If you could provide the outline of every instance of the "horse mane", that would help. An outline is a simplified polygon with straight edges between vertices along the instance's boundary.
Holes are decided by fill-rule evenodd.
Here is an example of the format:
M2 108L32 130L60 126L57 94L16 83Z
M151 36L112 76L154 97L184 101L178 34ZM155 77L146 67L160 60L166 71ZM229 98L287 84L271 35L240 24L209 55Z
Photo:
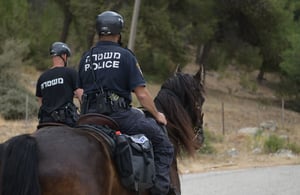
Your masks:
M28 134L24 134L12 138L3 145L2 143L1 150L4 153L1 162L2 167L1 172L1 194L4 195L18 194L31 195L40 195L40 187L38 179L38 165L37 144L34 138ZM3 151L3 146L6 150Z
M193 140L195 136L194 129L194 122L196 117L194 113L196 112L195 108L196 96L192 93L199 88L199 83L196 82L192 75L187 74L178 72L176 74L165 81L157 95L154 100L156 105L160 111L164 113L168 121L167 127L169 136L174 145L176 152L177 153L184 150L192 157L195 153L197 145ZM201 92L203 92L202 84L201 86L200 84Z

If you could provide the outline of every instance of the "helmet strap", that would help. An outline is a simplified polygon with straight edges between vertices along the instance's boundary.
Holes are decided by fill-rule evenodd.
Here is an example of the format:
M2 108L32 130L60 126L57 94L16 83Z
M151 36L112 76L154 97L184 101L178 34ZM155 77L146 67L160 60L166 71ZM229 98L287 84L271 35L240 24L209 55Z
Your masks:
M66 67L68 62L69 61L65 60L62 56L58 56L63 60L64 63L64 67Z
M118 43L121 47L123 45L122 41L122 37L120 33L119 36L120 34L119 38Z

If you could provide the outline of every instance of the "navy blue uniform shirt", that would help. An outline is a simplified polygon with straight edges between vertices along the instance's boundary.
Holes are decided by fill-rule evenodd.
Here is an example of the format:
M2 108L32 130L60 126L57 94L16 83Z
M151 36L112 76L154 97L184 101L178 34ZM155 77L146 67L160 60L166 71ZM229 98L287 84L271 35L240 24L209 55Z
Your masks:
M77 78L77 74L76 70L66 67L56 67L48 70L42 74L39 78L37 82L36 89L36 96L42 98L42 106L45 111L51 112L65 105L66 103L71 102L73 103L74 92L77 88L76 83Z
M136 57L127 49L121 47L118 43L107 41L99 41L97 45L83 55L80 62L79 67L78 87L83 89L85 94L87 94L99 91L98 88L102 88L107 91L111 91L126 99L130 104L132 100L131 93L136 87L141 86L145 86L146 84L145 80L138 64ZM97 84L95 84L94 77L92 71L94 71L95 79Z

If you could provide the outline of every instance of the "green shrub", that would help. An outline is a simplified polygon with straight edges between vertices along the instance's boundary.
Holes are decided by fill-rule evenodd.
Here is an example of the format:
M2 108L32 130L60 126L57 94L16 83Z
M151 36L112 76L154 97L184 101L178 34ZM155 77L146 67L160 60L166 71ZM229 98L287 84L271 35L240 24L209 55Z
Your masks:
M199 153L202 154L212 154L216 153L216 149L213 147L211 143L205 140L203 144L199 150Z
M1 46L1 50L3 51L0 56L0 73L7 72L5 71L11 70L16 68L17 70L22 64L24 59L26 58L29 51L29 47L28 46L29 42L27 41L16 40L12 39L9 39L5 41L5 43Z
M255 148L259 147L260 149L263 144L264 140L263 132L265 132L261 129L260 129L254 134L253 139L253 147Z
M205 139L210 142L216 143L220 143L223 142L224 138L222 135L219 135L214 132L209 131L205 130L204 131Z
M276 135L272 135L265 141L264 146L264 151L267 153L274 153L280 149L283 149L285 145L285 141L284 139L279 137Z
M0 113L4 119L8 120L12 120L25 119L26 113L27 112L29 118L36 117L37 117L38 105L33 95L23 90L16 88L9 88L11 89L6 89L6 93L2 96L1 97L3 102L0 106ZM2 87L0 87L0 91L2 91L5 89ZM27 99L28 101L25 100Z
M148 52L142 55L141 56L140 60L139 60L141 68L143 72L143 73L147 75L147 80L160 82L165 80L165 79L169 77L170 73L170 70L174 70L176 66L172 64L172 62L169 57L165 54L161 52L156 50L152 50L151 52Z
M287 149L291 150L293 153L298 154L300 153L300 145L299 145L295 143L291 143L287 144Z
M202 154L212 154L216 153L216 149L213 147L213 143L220 142L224 139L222 137L217 135L213 133L208 131L204 131L204 133L205 139L203 144L199 150L199 153Z
M20 75L19 69L22 65L28 53L28 42L10 39L6 41L2 47L3 52L0 56L0 75L1 73L0 82L0 113L4 119L10 120L23 119L25 118L27 112L29 118L37 115L38 105L33 94L26 90L24 88L19 81ZM28 101L26 101L26 97L28 97Z
M250 78L251 77L247 74L246 74L241 77L240 78L239 84L245 89L246 89L254 93L257 92L257 83L255 81L251 81Z
M215 47L210 53L207 60L208 60L208 65L209 63L208 70L219 70L221 71L225 69L227 67L223 66L223 65L227 63L227 57L228 57L226 52L220 48L219 47ZM217 56L219 57L216 57Z

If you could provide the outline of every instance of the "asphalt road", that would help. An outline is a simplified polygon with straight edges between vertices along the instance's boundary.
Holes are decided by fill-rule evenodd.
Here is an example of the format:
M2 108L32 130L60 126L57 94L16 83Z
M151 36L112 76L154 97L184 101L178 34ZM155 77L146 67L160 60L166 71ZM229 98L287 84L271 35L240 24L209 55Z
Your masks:
M295 165L291 166L282 166L259 168L254 168L238 170L228 171L223 171L203 173L193 174L185 174L181 176L182 195L300 195L300 165Z

